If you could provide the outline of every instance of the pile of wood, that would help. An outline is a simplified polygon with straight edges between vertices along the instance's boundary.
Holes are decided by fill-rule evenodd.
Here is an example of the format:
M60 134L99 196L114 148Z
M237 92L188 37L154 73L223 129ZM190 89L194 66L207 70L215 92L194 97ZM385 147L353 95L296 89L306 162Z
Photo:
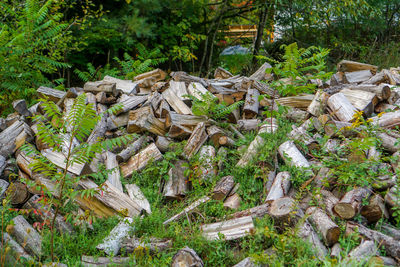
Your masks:
M171 247L173 241L154 238L145 241L129 235L133 217L151 213L151 205L136 184L122 185L121 180L145 169L149 163L162 159L164 153L173 149L175 143L187 140L181 157L168 172L169 179L158 189L167 200L183 200L192 188L185 171L191 158L198 157L199 165L195 172L196 180L212 181L224 167L224 156L248 130L257 132L255 139L243 151L236 167L245 167L255 159L259 150L266 142L265 133L275 133L280 122L273 118L263 118L262 112L266 109L275 110L279 104L291 107L286 116L294 122L286 141L279 146L280 163L303 169L304 176L311 178L306 182L321 189L317 197L319 205L310 205L311 195L301 200L295 198L297 191L291 185L290 172L280 172L278 159L265 181L266 200L262 205L238 212L241 201L238 184L233 176L224 176L216 184L213 190L164 222L166 226L171 222L179 220L210 199L220 200L232 213L230 219L200 226L204 236L208 240L222 239L231 240L252 234L254 230L253 218L268 216L273 217L278 231L295 226L297 235L311 243L320 259L326 256L337 257L341 250L338 240L342 234L336 222L338 218L347 221L347 233L358 231L364 241L348 254L348 259L373 257L386 264L396 264L400 258L400 230L386 223L380 232L368 228L382 218L393 219L393 212L400 204L396 172L399 161L383 162L378 147L372 146L354 160L371 160L382 161L380 168L387 169L375 186L354 188L346 193L335 189L335 179L328 168L315 168L322 164L309 156L303 148L318 149L335 154L345 141L339 137L353 138L359 134L352 124L359 112L380 130L375 133L386 153L398 155L400 147L396 142L400 134L395 128L400 124L400 90L395 87L400 84L400 69L379 70L376 66L344 60L338 64L338 71L328 82L309 80L319 88L315 95L282 97L265 82L275 78L264 71L272 66L265 64L250 77L236 76L221 68L216 69L213 79L204 79L181 72L166 73L159 69L136 76L133 82L106 76L102 81L88 82L81 88L71 88L66 92L44 87L37 89L38 97L45 97L54 102L66 116L78 95L84 93L99 115L109 108L119 104L122 108L113 115L104 115L86 142L92 143L102 138L110 138L136 133L137 137L129 144L99 154L91 164L74 164L68 170L71 175L81 175L99 171L100 163L112 170L102 187L102 192L90 197L73 199L80 207L80 213L89 210L99 216L106 217L119 214L125 217L97 247L108 255L118 255L122 248L128 253L145 248L152 253L158 253ZM29 117L43 113L40 103L28 108L24 99L13 102L15 112L0 121L0 197L8 195L13 206L24 209L37 210L33 218L17 216L4 239L20 257L33 258L41 255L41 237L26 219L43 222L55 212L37 202L43 186L57 198L59 194L55 182L29 168L33 159L20 149L25 142L31 142L50 161L61 169L65 168L64 155L51 150L36 138L37 127ZM226 117L229 127L223 128L209 117L193 115L191 96L198 98L208 92L219 101L231 104L244 99L244 104ZM172 259L172 266L203 266L203 262L194 250L186 247L181 249ZM111 262L110 258L95 258L83 255L82 264L86 266L105 266ZM71 233L73 229L60 214L56 224L57 230L64 233ZM101 188L96 183L88 179L79 181L78 188ZM15 177L20 177L34 181L35 187L25 184ZM253 266L251 259L247 258L235 266ZM128 258L114 257L112 263L123 264ZM387 255L379 256L378 247L384 247ZM363 218L362 223L352 221L358 214ZM322 135L329 136L328 142L322 144ZM262 101L259 95L268 95ZM217 155L220 161L214 162Z

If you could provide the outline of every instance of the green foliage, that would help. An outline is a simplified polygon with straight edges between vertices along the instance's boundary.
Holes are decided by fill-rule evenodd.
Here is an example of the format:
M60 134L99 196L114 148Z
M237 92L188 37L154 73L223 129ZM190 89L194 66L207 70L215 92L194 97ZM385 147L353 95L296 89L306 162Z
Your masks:
M222 67L226 69L232 73L234 75L241 74L244 72L248 71L251 63L252 57L253 56L249 54L247 55L236 54L238 55L224 55L219 57L219 61L220 61L218 66Z
M75 69L74 72L80 79L81 80L85 82L101 80L107 75L114 77L118 77L120 72L117 68L111 68L110 65L107 65L103 68L100 66L96 68L90 63L88 63L87 66L87 71L82 71L78 69Z
M329 53L329 49L323 49L325 48L311 46L307 48L298 48L297 43L293 43L289 45L282 45L280 49L284 49L283 62L280 62L271 58L264 58L267 60L275 64L272 69L267 69L267 71L272 72L276 76L276 80L271 83L272 87L277 89L280 95L284 96L297 95L301 93L313 93L316 87L316 85L308 83L310 79L320 79L324 80L330 77L332 73L325 72L326 66L326 59Z
M206 92L205 94L201 93L201 100L195 97L190 95L185 95L192 100L192 111L194 115L202 116L204 115L208 117L216 120L223 119L228 115L234 110L243 105L244 101L238 101L233 104L229 105L229 106L224 103L218 103L218 99L210 93Z

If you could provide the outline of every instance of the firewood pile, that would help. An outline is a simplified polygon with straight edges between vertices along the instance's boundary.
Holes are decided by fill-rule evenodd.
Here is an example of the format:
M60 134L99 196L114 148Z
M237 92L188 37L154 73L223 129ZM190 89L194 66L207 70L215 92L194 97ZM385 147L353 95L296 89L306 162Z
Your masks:
M174 221L184 220L188 214L211 199L223 201L225 207L233 211L228 219L200 226L205 240L233 240L252 234L254 227L253 219L268 216L273 218L278 231L296 226L298 236L310 242L318 258L337 257L342 249L338 242L341 235L358 232L364 241L346 256L356 259L371 257L386 265L400 264L400 230L388 223L383 224L380 231L374 230L374 224L383 218L393 222L393 212L400 203L396 171L400 160L385 161L381 149L387 155L400 155L399 149L400 99L400 69L379 70L376 66L344 60L338 64L338 70L328 82L309 80L318 87L315 95L303 94L298 96L282 97L267 85L274 77L264 71L272 66L265 64L250 77L236 76L221 68L217 68L212 79L199 78L183 72L166 73L159 69L139 75L132 82L107 76L102 81L88 82L81 88L71 88L66 92L44 87L37 89L37 95L55 102L66 115L79 94L86 93L88 103L92 103L99 114L119 103L122 108L112 115L103 116L89 138L89 143L101 138L109 138L135 133L137 137L124 147L102 153L91 164L74 164L68 170L72 175L81 175L98 172L100 163L112 170L102 187L102 193L92 197L75 199L82 214L86 209L102 217L121 215L126 216L97 247L107 255L119 255L120 250L130 253L141 247L147 248L150 253L160 252L171 247L173 240L153 239L146 243L128 234L132 218L151 213L151 204L136 184L122 185L121 179L128 179L133 173L142 171L152 162L161 160L173 143L186 141L181 157L168 172L169 178L159 190L166 200L182 200L191 190L190 180L185 175L186 163L196 155L201 161L196 179L207 181L214 179L223 167L223 161L215 162L215 157L223 158L228 149L236 149L236 141L242 139L247 131L256 131L257 135L239 158L236 167L245 167L257 157L259 149L267 142L263 134L279 131L279 120L261 115L265 109L276 110L279 104L290 108L285 116L293 122L292 130L277 151L279 158L266 179L265 191L267 196L263 204L246 210L238 211L241 201L238 184L233 176L224 176L216 184L213 190L164 222L165 226ZM33 160L19 148L26 142L32 143L50 161L60 168L65 168L64 156L49 149L34 136L38 129L29 117L43 112L39 103L28 108L25 99L13 102L15 112L0 120L0 197L9 196L13 206L22 209L46 210L35 214L34 221L43 221L55 212L38 203L42 186L51 191L55 198L59 195L55 181L33 171L29 165ZM324 167L304 149L316 149L335 154L345 141L359 137L364 125L353 125L359 112L375 129L381 147L371 146L355 157L349 156L349 161L375 160L380 163L375 171L385 168L389 173L383 173L372 187L355 187L346 192L335 190L335 180L329 168ZM33 219L19 215L13 219L13 228L2 237L20 257L35 258L41 254L41 236L28 221ZM243 99L244 104L229 114L223 121L229 123L229 127L222 127L214 120L206 116L193 115L191 96L199 98L209 91L218 101L232 104ZM309 177L306 183L320 189L316 206L309 195L300 200L295 197L297 192L292 185L289 171L280 171L279 165L301 168L304 176ZM172 266L204 266L202 260L192 248L184 247L172 258ZM96 258L82 255L83 266L106 266L111 260L107 257ZM72 233L74 228L59 215L56 224L57 230L63 233ZM79 182L79 188L99 188L93 181L86 179ZM255 266L249 257L234 266ZM26 186L18 177L33 180L37 186ZM346 233L341 232L337 220L347 221ZM113 263L122 264L129 259L123 256L113 258ZM387 254L380 256L378 248L383 248ZM330 139L321 144L322 135ZM263 100L259 95L268 95ZM355 217L362 218L356 222Z

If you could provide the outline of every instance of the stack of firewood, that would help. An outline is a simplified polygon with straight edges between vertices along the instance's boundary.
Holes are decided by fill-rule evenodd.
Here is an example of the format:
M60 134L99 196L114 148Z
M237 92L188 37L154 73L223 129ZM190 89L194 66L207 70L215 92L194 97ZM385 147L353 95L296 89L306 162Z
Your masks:
M390 174L383 174L376 187L354 187L352 191L342 192L336 190L327 168L312 168L321 164L309 159L302 148L296 145L300 142L310 149L321 149L335 154L342 141L337 136L342 135L350 138L358 133L351 124L359 111L375 125L383 130L376 133L387 153L397 155L400 148L396 141L400 134L395 129L400 123L400 111L396 111L400 102L400 90L395 87L400 84L400 69L379 70L376 66L349 61L343 61L338 64L338 71L328 82L309 80L318 86L317 94L282 97L267 85L274 77L265 71L271 65L265 64L250 77L236 76L221 68L217 68L212 79L204 79L181 72L166 73L159 69L139 75L132 82L107 76L102 81L88 82L81 88L71 88L66 92L44 87L37 89L38 95L56 103L65 116L69 113L76 97L84 92L98 114L103 114L110 107L119 104L122 108L112 115L104 115L86 141L91 144L100 138L111 138L137 132L137 137L125 146L98 154L91 164L74 164L67 170L73 175L82 175L97 172L101 163L111 171L99 194L85 198L76 197L74 201L80 206L80 213L89 210L98 216L106 217L119 214L125 217L97 247L108 255L117 255L122 247L128 253L144 247L151 252L161 252L171 246L173 241L154 238L147 242L129 236L129 229L133 217L151 213L151 205L136 184L122 185L121 180L145 169L150 162L161 160L172 144L187 140L181 157L168 172L169 178L159 190L166 199L184 199L192 187L185 171L188 161L198 155L200 164L195 172L197 180L211 180L223 169L228 147L235 148L236 141L244 137L243 132L256 131L257 135L247 148L240 148L243 153L237 163L237 167L245 167L256 158L259 150L266 142L263 133L272 133L278 130L278 121L273 118L263 118L262 113L265 109L276 109L278 104L291 107L286 116L294 122L286 141L279 146L278 153L285 164L303 169L304 175L311 177L307 182L321 188L318 198L320 206L309 206L310 195L300 202L294 198L296 191L291 186L290 172L279 172L278 160L266 179L266 199L262 205L243 211L237 211L240 205L239 185L233 176L222 177L213 190L164 222L164 226L182 218L210 199L223 201L225 207L233 211L230 219L200 226L204 236L208 241L223 238L227 240L237 239L252 233L254 228L253 217L272 216L278 230L298 226L298 236L312 243L320 260L329 255L337 258L341 249L338 241L341 234L335 218L347 220L347 233L358 231L363 238L361 245L350 252L348 258L374 257L387 265L396 265L400 257L400 231L389 224L382 226L385 233L372 230L368 227L382 218L392 219L393 208L400 203L396 172L399 161L388 163L382 162L380 168L387 168ZM43 221L52 216L53 211L37 201L44 186L57 198L59 193L55 182L29 168L33 159L19 149L26 141L34 144L45 157L61 169L65 168L64 155L53 151L34 136L38 128L29 117L43 113L40 102L28 108L24 99L12 102L15 112L0 121L0 197L9 196L12 205L19 208L46 211L33 213L36 221ZM21 214L13 219L14 224L3 238L20 256L31 258L41 255L41 236ZM231 123L227 128L220 127L217 122L206 116L193 116L191 96L198 98L208 92L219 101L231 104L244 99L244 105L231 112L224 121ZM173 266L203 266L203 262L193 249L185 247L173 257ZM111 259L82 256L82 264L86 266L107 265ZM60 215L56 223L57 231L70 234L74 229ZM372 147L365 152L365 159L382 160L377 147ZM80 180L77 186L84 189L100 187L90 179ZM34 181L37 186L28 186L15 177L20 177ZM321 132L331 138L324 146L320 147ZM366 220L362 225L351 220L359 214ZM235 266L253 266L249 257ZM114 258L115 263L124 263L129 258ZM386 251L386 256L379 255L378 250L382 245ZM262 100L259 95L268 95Z

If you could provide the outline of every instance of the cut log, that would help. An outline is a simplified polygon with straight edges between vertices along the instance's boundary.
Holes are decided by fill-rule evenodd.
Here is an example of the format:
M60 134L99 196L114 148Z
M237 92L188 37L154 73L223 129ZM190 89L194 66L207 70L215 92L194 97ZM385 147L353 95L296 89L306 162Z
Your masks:
M26 185L22 183L18 182L13 182L15 183L11 183L8 188L6 193L10 200L10 203L13 205L18 205L23 204L27 201L29 197L29 193Z
M233 75L227 70L221 67L217 67L214 72L214 78L217 79L227 79L231 77L233 77Z
M240 195L238 193L234 193L234 194L228 196L225 200L223 205L224 207L229 209L236 210L240 207L241 199Z
M337 93L331 96L330 96L327 102L327 104L330 110L330 113L341 121L347 122L351 121L356 113L356 109L346 97L343 93Z
M392 256L390 257L398 258L400 254L400 242L387 235L384 234L377 231L372 230L362 225L358 224L354 222L347 222L346 227L346 233L358 232L361 235L375 242L381 246L383 246L386 251L387 255Z
M168 103L166 102L168 101L162 100L157 111L156 110L156 115L160 118L167 118L168 114L172 111L170 111L170 107Z
M107 93L103 92L100 92L96 94L96 99L97 103L103 104L106 105L115 104L117 101L116 97L112 95L111 96L107 96Z
M321 234L326 245L330 247L336 243L338 242L340 235L340 229L324 211L316 207L310 207L306 210L306 214L310 216L308 218L310 221L315 227L320 234Z
M22 121L15 121L15 122L4 130L5 131L0 132L0 155L6 157L11 154L16 153L14 152L26 142L24 141L30 142L33 138L33 133L30 128L29 125Z
M55 181L48 179L41 174L34 173L32 177L36 184L32 187L28 188L31 193L34 194L41 194L41 191L44 190L53 196L59 198L60 194L60 189L57 185Z
M329 94L326 93L321 90L318 90L310 104L307 109L308 112L312 115L316 117L318 117L322 114L324 113L327 103L328 97L329 99Z
M50 101L57 103L62 99L64 99L67 93L63 91L42 86L38 88L37 91L38 98L48 99Z
M5 194L9 186L9 183L6 181L2 179L0 179L0 200L3 200L5 196Z
M200 205L210 200L210 197L206 196L197 200L184 209L183 211L173 216L169 219L163 222L163 225L166 225L171 222L177 220L182 217L189 213Z
M289 139L293 140L294 141L298 141L302 143L306 146L311 150L314 148L319 147L319 146L316 140L312 137L311 137L307 131L307 129L310 127L307 127L304 125L297 127L294 125L292 125L292 130L288 135Z
M271 202L269 209L269 214L274 220L275 224L278 228L280 230L296 225L300 217L300 210L297 209L295 201L289 197L284 197L275 200Z
M140 74L134 77L135 82L136 81L151 77L156 81L164 80L166 77L167 73L163 71L160 69L156 69L145 73Z
M192 113L190 108L181 100L178 97L172 90L168 89L162 93L163 98L168 102L168 103L176 112L180 114L184 114L191 115Z
M165 124L163 122L156 118L152 109L151 106L146 106L129 112L129 119L128 123L127 128L128 133L136 133L141 131L146 130L157 135L162 135L162 136L166 134Z
M41 250L42 238L38 232L26 221L22 215L18 215L10 221L14 224L8 229L8 233L25 249L28 253L37 257L41 257Z
M304 221L299 227L297 234L298 237L301 238L310 243L316 252L318 258L323 261L328 253L327 249L324 245L320 240L317 234L313 229L311 225L306 221Z
M393 128L399 125L400 125L400 111L393 111L395 112L384 113L386 114L376 116L371 118L373 122L371 123L373 124L380 127L385 128Z
M96 81L94 82L86 82L84 85L83 90L86 92L93 92L91 93L104 92L109 93L115 96L117 92L116 89L116 84L115 82L101 81Z
M188 127L178 124L172 124L168 132L168 137L176 139L185 139L191 136L192 132L192 130Z
M280 98L276 100L280 105L287 106L304 110L307 110L309 106L314 98L314 95L310 94L303 94L305 95L293 96Z
M41 150L42 155L48 159L51 162L57 166L63 169L67 168L66 167L66 159L64 155L64 154L57 152L53 151L50 149L46 149L42 151ZM69 172L78 176L92 173L92 171L89 166L89 165L83 163L79 163L75 162L75 163L69 166L68 169Z
M155 143L157 147L160 151L164 153L168 151L170 146L173 142L172 140L163 136L157 136L156 141Z
M130 94L136 94L137 92L137 83L135 83L129 80L123 80L106 75L103 79L103 81L114 83L116 84L116 90L124 93L129 95Z
M378 67L373 65L362 63L353 61L345 60L341 60L337 65L337 69L338 71L347 72L351 72L363 70L369 70L374 73L378 70Z
M191 129L195 128L199 123L203 122L207 122L208 120L206 116L202 116L186 115L173 112L169 112L166 118L165 124L167 128L175 124L181 125L187 127Z
M144 169L151 161L157 161L161 159L162 155L154 143L152 143L138 153L130 158L126 164L121 165L121 172L123 177L126 178L130 176L131 176L134 171L140 171Z
M257 131L259 128L259 124L260 126L261 122L259 119L250 119L248 120L238 120L237 123L239 129L245 131Z
M95 247L99 250L101 250L108 255L118 255L119 249L120 251L122 241L126 238L128 237L130 229L132 228L133 219L129 218L126 218L121 221L113 228L108 236L98 245Z
M123 192L123 189L122 184L120 179L120 175L118 163L116 157L116 155L109 151L108 150L105 154L105 161L106 169L113 172L108 174L108 177L107 181L113 185L116 188L122 192Z
M171 199L176 199L180 200L185 197L186 193L190 190L189 184L190 186L188 177L184 174L188 167L184 166L189 164L185 161L179 160L175 162L168 172L168 179L165 184L162 191L164 197Z
M201 180L209 180L214 177L217 173L216 165L214 161L214 160L216 156L216 151L214 147L212 146L204 146L200 149L199 154L199 159L200 163L198 177Z
M370 70L361 70L359 71L349 72L345 72L344 75L344 82L347 83L360 83L365 82L370 79L373 75Z
M148 201L140 189L136 184L126 184L125 187L130 198L138 204L141 208L147 212L147 214L151 214L151 209L150 205Z
M219 172L222 172L225 167L226 160L228 155L228 150L224 147L220 147L217 152L217 160L218 158L217 167Z
M251 216L247 216L239 218L205 225L203 225L200 227L203 236L208 240L218 240L222 238L224 240L232 240L240 238L246 236L250 234L254 231L254 227L253 220Z
M342 250L340 245L341 244L337 243L332 246L330 256L334 258L339 258Z
M373 93L377 96L380 101L386 100L390 98L391 94L391 90L389 85L385 84L381 84L377 85L373 84L362 84L358 85L349 85L344 88L352 90L363 91Z
M262 66L249 77L252 80L260 81L264 80L268 80L272 79L272 75L271 74L266 72L267 69L271 69L272 67L269 63L265 62Z
M360 210L362 204L362 200L367 197L371 194L371 190L367 188L358 187L346 193L337 204L333 208L335 212L340 218L348 220L353 218L353 217L357 215Z
M220 137L225 135L224 131L222 129L215 125L213 125L207 128L207 132L209 137L213 143L215 147L219 147L219 139Z
M127 112L137 107L141 104L145 102L148 98L148 96L138 96L134 95L136 96L130 96L117 104L115 105L120 105L122 109L118 109L115 114L116 115Z
M206 141L208 138L208 136L205 129L205 122L200 122L193 131L183 150L183 155L188 159L189 159L198 152L201 147Z
M329 216L333 218L334 217L333 208L339 201L339 200L332 192L325 190L320 190L319 194L316 195L316 198L318 202L319 206L320 206L326 211Z
M228 113L228 122L236 124L237 122L240 118L240 110L241 109L237 108L233 110L232 111L229 115Z
M54 216L54 211L48 206L40 202L40 196L38 195L33 195L23 206L23 208L31 211L31 216L35 217L35 221L38 221L42 223L50 223L50 220L52 220ZM64 220L63 215L62 217L59 213L56 217L55 223L55 227L60 233L67 234L72 234L74 230L72 226Z
M256 89L248 89L244 106L243 108L244 116L247 119L251 119L255 117L258 113L259 105L259 99L258 99L260 95L259 91Z
M125 252L129 254L134 253L143 252L147 253L148 252L152 255L162 252L172 247L172 240L170 239L162 239L151 237L148 240L143 238L131 237L133 238L128 238L123 241L121 245L121 247Z
M189 95L188 94L185 83L183 82L179 82L172 80L169 83L169 90L171 90L179 99L187 104L191 103L190 102L190 99L185 95Z
M247 216L251 216L253 218L262 218L267 214L269 213L270 203L266 203L249 209L237 212L229 216L231 218L238 218Z
M227 136L221 136L219 139L219 145L224 146L231 147L235 146L235 141L229 137Z
M18 100L16 100L12 102L13 107L16 112L22 116L26 117L27 118L32 116L32 114L28 109L26 101L22 99Z
M368 223L375 223L379 221L382 218L388 219L389 217L389 213L386 208L385 206L384 199L378 195L373 195L370 199L368 205L362 207L361 210L361 215L365 217L368 221Z
M82 254L81 263L84 267L99 267L120 266L125 266L129 265L129 261L132 259L129 257L111 257L113 258L107 257L95 257L83 255Z
M352 250L350 252L348 256L349 256L349 258L353 259L359 262L366 262L370 257L374 256L377 252L377 248L374 242L374 241L369 240L365 240L358 246Z
M385 234L397 240L400 240L400 229L396 228L393 226L389 224L385 223L384 222L381 226L380 224L380 231L381 231Z
M385 198L385 202L388 206L393 208L394 207L398 205L399 205L400 201L399 192L400 189L398 185L395 185L386 193Z
M311 166L309 162L307 160L297 148L294 143L293 141L287 141L280 145L278 149L279 153L282 158L288 165L299 168L307 168L307 173L312 173L311 169L309 169Z
M12 251L12 252L16 254L18 260L19 259L23 259L29 261L33 260L31 255L27 253L25 249L12 238L7 232L3 232L2 237L2 246L9 247ZM0 248L3 249L5 248Z
M121 163L121 162L125 162L132 156L138 152L141 148L146 140L146 136L142 135L144 136L141 136L131 144L129 145L116 156L117 161Z
M281 172L277 174L265 200L265 202L272 202L272 201L283 197L287 195L289 191L291 183L290 181L291 177L291 176L289 172L285 171L286 172Z
M209 94L213 96L215 95L210 94L210 92L200 83L195 82L191 82L188 87L188 93L192 96L200 100L203 99L203 95L208 94Z
M234 178L233 176L224 176L226 177L222 177L215 186L212 193L212 198L216 200L224 200L226 196L230 193L234 186L235 185Z
M34 162L34 159L26 154L24 151L19 151L19 152L16 158L16 162L20 170L21 170L25 173L31 178L33 174L33 172L30 166L30 164ZM1 162L0 164L1 166ZM5 168L5 165L4 166Z
M254 261L251 257L248 257L246 258L233 266L231 267L260 267L263 266L257 263L255 263L255 259Z
M350 102L357 110L362 111L368 118L374 112L375 106L379 101L375 93L373 93L365 91L357 90L343 89L341 91Z
M204 265L203 261L201 259L194 250L188 247L184 247L184 248L180 250L173 256L172 260L171 267L203 267Z

